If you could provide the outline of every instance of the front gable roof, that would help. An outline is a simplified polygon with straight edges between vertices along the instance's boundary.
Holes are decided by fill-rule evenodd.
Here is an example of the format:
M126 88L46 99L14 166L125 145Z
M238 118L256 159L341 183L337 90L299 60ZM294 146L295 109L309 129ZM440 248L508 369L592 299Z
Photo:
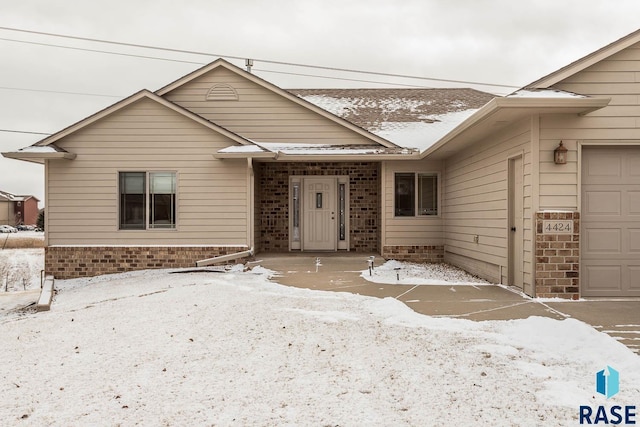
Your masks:
M330 112L296 95L273 84L222 59L217 60L191 73L184 76L155 92L158 96L162 97L174 90L193 81L215 69L222 68L234 73L239 76L246 79L259 86L270 91L275 94L319 115L345 128L349 129L379 145L390 148L395 148L398 146L390 141Z
M617 53L639 42L640 42L640 29L632 33L584 57L525 86L525 89L548 88L553 85Z
M128 106L142 99L148 99L158 103L188 118L225 136L242 145L251 144L248 140L189 111L147 90L142 90L92 115L40 141L34 144L34 146L47 146L54 143L59 140Z
M2 152L3 157L43 164L45 159L65 159L70 160L75 159L76 155L55 145L56 142L94 123L143 99L147 99L162 105L218 133L227 137L234 142L241 145L253 145L250 141L183 108L147 90L142 90L64 129L43 139L32 145L13 152Z

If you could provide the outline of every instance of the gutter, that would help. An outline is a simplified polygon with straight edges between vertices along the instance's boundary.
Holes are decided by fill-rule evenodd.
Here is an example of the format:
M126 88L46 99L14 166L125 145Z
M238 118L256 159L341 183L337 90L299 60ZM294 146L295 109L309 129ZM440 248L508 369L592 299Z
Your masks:
M217 159L247 158L276 160L285 161L372 161L395 160L413 160L422 158L421 153L417 151L406 154L330 154L326 155L318 154L287 154L281 151L265 153L258 155L252 153L214 153L213 157Z
M202 267L224 262L255 255L253 246L252 248L246 251L225 255L215 257L202 260L196 261L196 267Z

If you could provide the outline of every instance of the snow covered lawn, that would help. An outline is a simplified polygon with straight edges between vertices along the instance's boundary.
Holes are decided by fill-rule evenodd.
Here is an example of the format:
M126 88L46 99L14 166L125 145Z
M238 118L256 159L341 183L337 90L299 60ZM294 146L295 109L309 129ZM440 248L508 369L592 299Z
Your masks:
M0 317L0 396L0 416L5 424L46 425L332 425L577 425L579 405L638 405L640 401L640 358L624 346L580 321L539 318L502 322L476 322L419 315L396 300L286 287L268 281L269 272L259 267L248 273L243 271L171 274L167 271L149 271L55 282L60 290L49 313L13 313ZM621 373L620 393L609 400L595 393L595 373L609 364Z
M444 263L422 264L389 260L383 264L372 269L371 274L368 270L362 272L361 277L369 281L376 283L408 285L453 285L474 286L491 285L489 282L472 275L460 269Z
M8 249L0 250L0 283L1 287L0 292L6 292L21 291L40 288L40 272L44 267L44 248L30 248L28 249Z

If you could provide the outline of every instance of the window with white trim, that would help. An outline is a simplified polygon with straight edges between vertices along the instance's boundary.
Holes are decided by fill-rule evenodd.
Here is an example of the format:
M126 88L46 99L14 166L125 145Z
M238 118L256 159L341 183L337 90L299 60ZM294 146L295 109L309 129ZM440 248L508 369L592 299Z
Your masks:
M119 229L124 230L169 229L175 229L176 225L176 172L119 172Z
M438 216L438 174L434 173L425 173L399 172L395 173L394 188L394 211L396 217L434 216Z

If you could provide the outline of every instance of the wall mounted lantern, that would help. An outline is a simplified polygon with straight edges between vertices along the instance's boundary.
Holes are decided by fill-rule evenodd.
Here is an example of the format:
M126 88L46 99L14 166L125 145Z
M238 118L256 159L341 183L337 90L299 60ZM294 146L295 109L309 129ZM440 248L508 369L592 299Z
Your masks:
M563 146L563 142L561 140L559 144L559 145L554 151L554 163L557 164L566 164L567 158L567 154L568 150L567 148Z

